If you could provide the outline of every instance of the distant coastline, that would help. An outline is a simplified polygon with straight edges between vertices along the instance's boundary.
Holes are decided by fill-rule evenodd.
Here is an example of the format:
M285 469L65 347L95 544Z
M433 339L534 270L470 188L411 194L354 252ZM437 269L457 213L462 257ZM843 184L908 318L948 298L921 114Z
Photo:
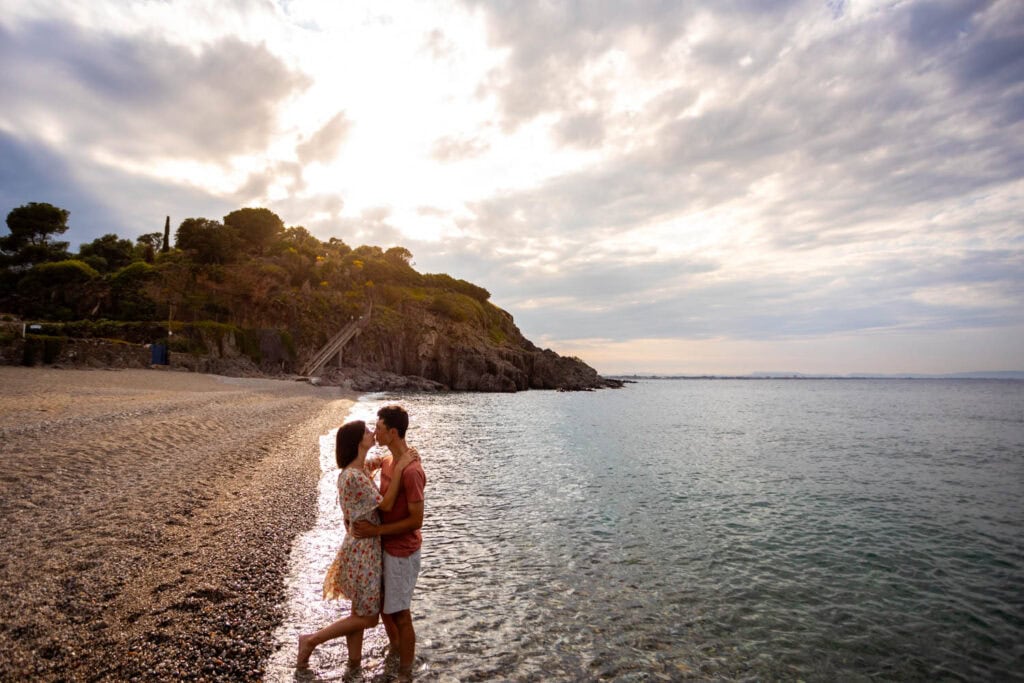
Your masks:
M786 372L757 372L745 375L701 374L609 374L604 377L623 381L644 380L705 380L709 379L728 380L751 380L780 379L803 380L900 380L913 379L936 380L967 379L1024 380L1024 371L980 371L974 372L943 374L922 374L916 373L894 374L877 374L857 373L841 375L837 374L817 374Z

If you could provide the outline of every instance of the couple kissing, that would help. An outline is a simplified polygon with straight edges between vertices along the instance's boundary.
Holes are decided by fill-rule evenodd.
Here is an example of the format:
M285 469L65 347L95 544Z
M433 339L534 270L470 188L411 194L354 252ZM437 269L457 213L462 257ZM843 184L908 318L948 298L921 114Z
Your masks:
M409 416L402 406L390 405L379 409L374 430L361 420L347 422L339 428L336 441L339 503L343 513L346 536L324 580L323 595L324 599L347 599L351 601L351 614L313 633L299 635L297 668L308 667L311 653L322 643L344 636L347 641L349 670L359 669L361 662L363 632L382 620L390 643L390 656L398 655L398 675L400 680L411 680L415 653L415 634L411 612L411 601L420 568L420 553L426 479L417 451L406 443ZM387 454L382 457L367 455L374 445L386 446ZM378 468L381 476L379 490L372 479Z

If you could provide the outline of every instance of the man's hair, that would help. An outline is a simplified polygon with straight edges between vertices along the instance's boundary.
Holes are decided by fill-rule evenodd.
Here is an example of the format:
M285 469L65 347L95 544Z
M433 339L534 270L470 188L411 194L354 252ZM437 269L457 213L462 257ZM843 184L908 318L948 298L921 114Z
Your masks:
M386 428L391 429L396 429L399 438L405 438L406 431L408 427L409 419L408 415L405 409L398 405L388 405L378 410L377 414L378 418L382 420Z

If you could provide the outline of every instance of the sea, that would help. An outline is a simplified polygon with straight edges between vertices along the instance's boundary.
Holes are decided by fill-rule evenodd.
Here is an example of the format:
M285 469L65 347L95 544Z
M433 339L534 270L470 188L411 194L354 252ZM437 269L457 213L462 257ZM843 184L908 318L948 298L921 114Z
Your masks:
M621 389L571 393L532 391L513 394L369 394L342 419L374 419L377 408L397 401L411 413L408 442L418 448L428 477L421 571L413 603L417 643L416 680L429 681L1017 681L1024 680L1024 380L699 379L637 381ZM275 636L279 645L267 668L268 680L385 680L390 672L382 626L366 633L362 671L347 671L344 639L318 648L308 672L293 669L296 636L347 615L347 605L320 601L322 577L344 535L336 500L332 434L321 437L320 520L293 546L284 621Z

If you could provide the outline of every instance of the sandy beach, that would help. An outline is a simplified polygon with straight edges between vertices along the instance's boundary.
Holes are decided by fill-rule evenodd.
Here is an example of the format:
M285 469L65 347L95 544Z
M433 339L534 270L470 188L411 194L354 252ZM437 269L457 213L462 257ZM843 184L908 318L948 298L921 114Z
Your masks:
M329 388L278 380L229 378L158 370L72 370L0 367L0 576L0 680L259 680L261 661L268 657L292 538L314 524L319 471L317 437L342 421L355 396Z

